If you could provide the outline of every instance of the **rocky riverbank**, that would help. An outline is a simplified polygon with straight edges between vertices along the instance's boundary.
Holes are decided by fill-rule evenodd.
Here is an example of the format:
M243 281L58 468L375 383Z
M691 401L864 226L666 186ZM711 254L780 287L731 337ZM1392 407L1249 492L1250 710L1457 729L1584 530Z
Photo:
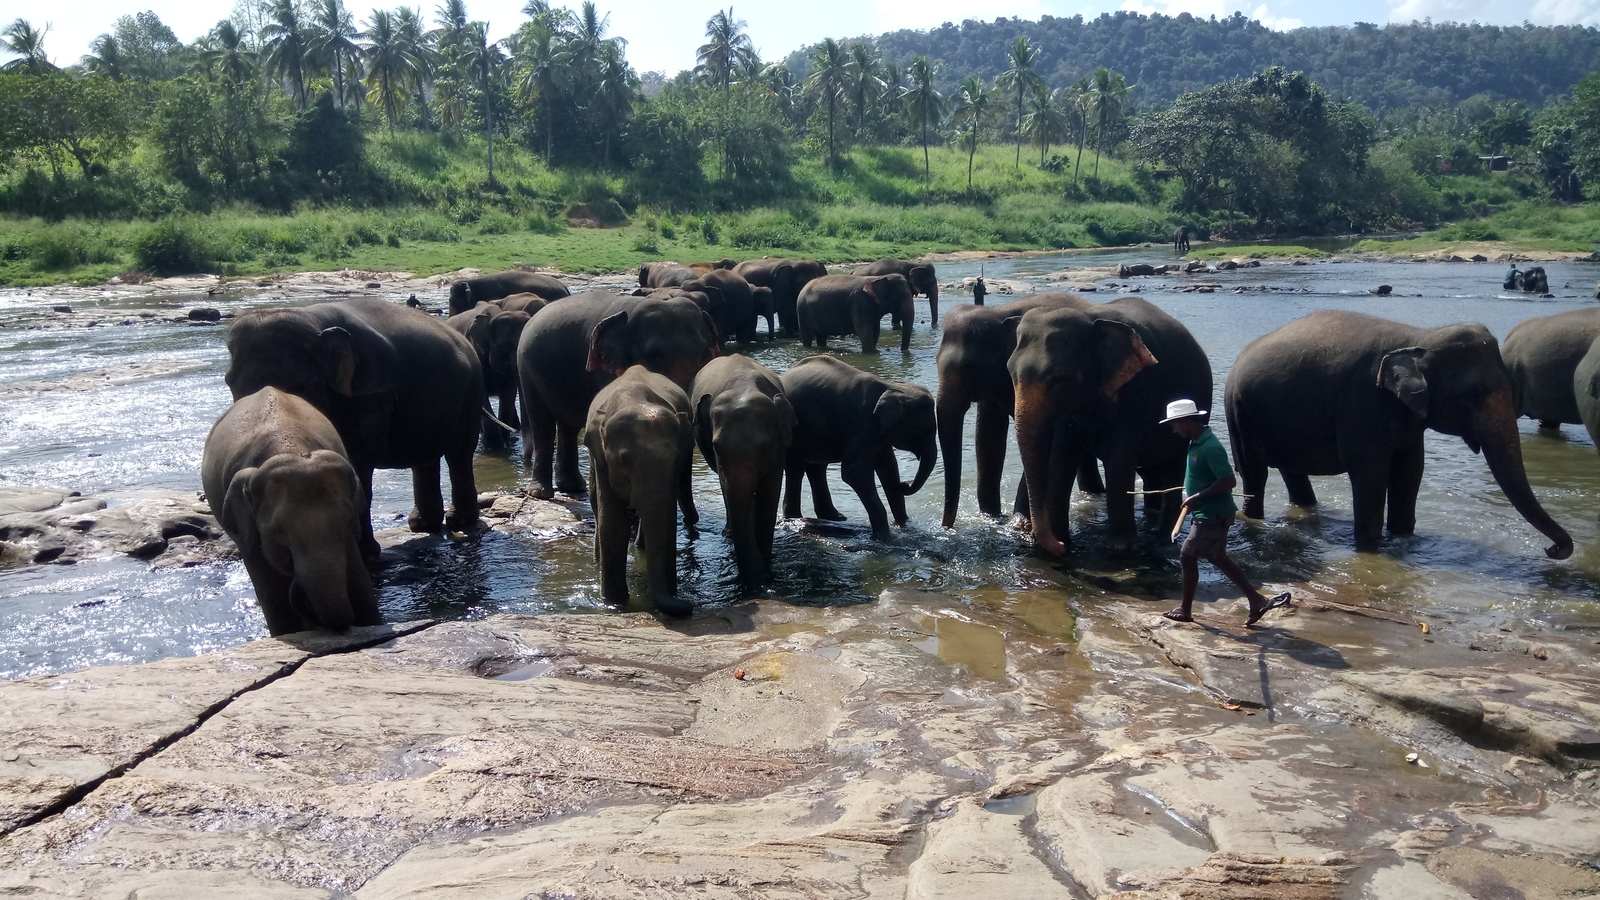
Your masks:
M1151 603L1068 582L1001 598L892 590L866 606L816 609L763 600L668 625L641 614L499 617L260 641L215 654L0 683L0 893L27 897L192 896L216 892L255 897L757 897L1432 898L1569 897L1600 890L1599 691L1593 635L1473 633L1440 618L1418 622L1312 585L1294 586L1300 603L1249 631L1234 604L1220 603L1191 627L1165 622Z

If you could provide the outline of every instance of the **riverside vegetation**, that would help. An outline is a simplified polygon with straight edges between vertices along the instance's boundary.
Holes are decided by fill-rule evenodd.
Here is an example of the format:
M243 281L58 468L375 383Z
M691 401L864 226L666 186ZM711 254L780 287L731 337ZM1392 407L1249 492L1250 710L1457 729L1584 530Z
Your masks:
M582 272L629 270L644 259L797 254L832 261L974 249L1054 249L1165 241L1180 222L1207 238L1254 238L1439 227L1425 242L1510 240L1516 247L1587 251L1600 239L1600 209L1583 203L1585 182L1600 172L1600 72L1578 80L1575 60L1600 58L1596 29L1522 29L1516 39L1565 46L1562 65L1525 69L1520 80L1497 79L1493 50L1471 49L1464 69L1433 73L1407 68L1403 93L1339 83L1366 102L1337 98L1304 73L1273 65L1247 75L1209 64L1210 86L1175 81L1196 50L1165 40L1127 50L1160 55L1162 76L1141 87L1071 42L1145 22L1165 34L1244 29L1264 54L1260 25L1119 13L1086 25L1079 19L961 25L974 38L947 60L900 56L906 33L823 43L770 65L760 60L731 10L711 16L694 71L637 75L593 2L575 13L532 0L515 35L497 43L459 0L445 0L430 30L413 9L375 10L359 27L341 0L245 2L203 38L186 45L151 12L120 18L77 65L58 70L45 49L45 32L19 17L0 33L0 152L0 284L29 285L206 272L237 275L324 268L434 272L529 263ZM1363 41L1405 40L1461 49L1463 26L1314 29L1271 53L1319 72ZM1509 156L1511 172L1489 172L1479 156Z

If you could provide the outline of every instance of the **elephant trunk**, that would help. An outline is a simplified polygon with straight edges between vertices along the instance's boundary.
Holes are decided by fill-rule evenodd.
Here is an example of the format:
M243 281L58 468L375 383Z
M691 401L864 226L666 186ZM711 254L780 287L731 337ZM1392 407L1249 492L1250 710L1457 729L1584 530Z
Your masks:
M1551 559L1567 559L1573 552L1573 542L1569 534L1550 517L1534 495L1528 483L1520 448L1520 436L1516 428L1510 391L1503 389L1494 393L1475 414L1472 421L1472 435L1481 446L1484 457L1497 483L1518 513L1531 525L1554 543L1544 551Z
M901 354L909 354L913 327L914 299L908 295L901 307L900 315L902 324L901 339Z
M958 507L963 460L962 442L965 417L971 404L964 388L952 377L948 381L941 379L937 409L939 447L943 457L945 478L942 525L946 528L953 527Z
M747 582L758 582L767 575L765 561L760 550L757 532L758 479L748 464L729 465L725 457L720 479L727 512L728 534L734 546L736 563L741 576Z
M315 623L322 628L334 632L346 632L355 623L346 568L350 561L329 559L326 549L313 552L298 552L294 554L295 573L290 590L291 601L302 620ZM338 548L343 550L344 544L339 543Z
M931 325L936 325L938 321L939 297L939 286L936 279L930 281L927 293L930 312L930 321Z
M1053 475L1050 471L1051 445L1057 414L1052 407L1047 389L1043 383L1017 384L1015 408L1016 435L1024 470L1024 479L1029 505L1031 526L1036 545L1047 554L1058 556L1065 554L1065 543L1057 538L1050 516L1049 492Z
M938 445L934 434L929 434L924 444L917 450L918 467L913 480L910 484L902 483L901 488L904 494L914 494L920 490L931 475L938 456Z

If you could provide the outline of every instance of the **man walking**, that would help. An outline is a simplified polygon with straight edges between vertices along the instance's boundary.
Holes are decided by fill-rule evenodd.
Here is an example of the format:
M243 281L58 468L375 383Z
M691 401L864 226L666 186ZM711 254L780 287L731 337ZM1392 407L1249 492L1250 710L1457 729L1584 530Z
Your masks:
M1227 535L1237 510L1232 494L1237 482L1226 452L1206 422L1209 411L1199 409L1192 399L1179 399L1167 404L1167 416L1160 424L1170 424L1175 433L1189 441L1180 520L1186 511L1192 522L1180 553L1183 591L1182 606L1163 615L1172 621L1192 622L1192 605L1198 584L1198 560L1207 559L1244 592L1251 608L1246 625L1253 625L1270 609L1288 605L1290 595L1286 592L1269 599L1252 586L1244 573L1226 554Z

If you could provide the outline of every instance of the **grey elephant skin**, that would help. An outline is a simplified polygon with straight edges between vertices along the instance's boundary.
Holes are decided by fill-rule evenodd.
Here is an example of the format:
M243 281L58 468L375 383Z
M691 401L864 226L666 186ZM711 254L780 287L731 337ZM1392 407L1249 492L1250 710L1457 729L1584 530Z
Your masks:
M1007 363L1016 345L1016 330L1023 314L1034 308L1090 308L1093 304L1079 295L1062 292L1047 292L1022 298L1002 306L957 305L946 316L937 359L938 383L937 408L945 487L942 525L952 528L958 508L963 468L963 443L966 414L973 404L978 405L975 446L979 511L991 516L1001 516L1000 482L1005 461L1008 425L1013 414L1014 389Z
M1564 559L1572 553L1572 539L1543 509L1529 487L1522 459L1510 378L1494 337L1481 325L1459 325L1427 330L1352 312L1319 310L1251 342L1235 362L1226 387L1227 416L1235 463L1240 473L1247 516L1261 518L1268 467L1280 469L1292 503L1309 507L1317 502L1307 475L1350 475L1357 550L1377 551L1382 536L1386 503L1388 531L1398 536L1414 532L1416 501L1424 469L1424 430L1460 436L1475 453L1481 450L1498 484L1519 514L1554 543L1545 551L1551 558Z
M268 386L235 402L212 427L204 447L201 470L206 495L220 524L238 546L270 633L275 636L319 628L335 631L381 622L373 588L358 545L366 496L334 425L306 401Z
M531 293L548 301L567 297L570 292L564 283L553 276L520 270L510 270L503 272L455 281L451 285L449 297L449 310L452 315L472 309L477 302L491 301L523 293Z
M408 519L412 531L467 530L478 520L478 504L472 464L485 396L482 370L469 342L437 318L422 311L372 298L357 298L290 309L256 310L239 314L225 334L230 356L226 379L235 401L270 385L309 401L335 425L369 500L362 506L363 554L374 560L379 549L371 535L370 500L373 468L411 468L415 506ZM447 519L439 483L441 456L448 466L453 509Z
M644 288L654 288L675 287L698 276L698 273L688 267L673 261L654 261L641 264L638 278L640 286Z
M727 515L727 531L732 542L740 575L749 584L759 583L771 574L773 541L787 454L797 417L785 397L779 375L745 355L730 355L711 361L697 374L691 393L695 439L703 458L719 479Z
M753 343L755 339L757 315L752 287L745 279L730 270L717 268L708 271L678 286L684 292L698 292L708 297L710 314L716 323L721 341L736 341L742 344Z
M1514 275L1503 282L1503 289L1531 293L1548 294L1548 277L1543 267L1535 266L1523 271L1517 271Z
M1136 473L1150 492L1182 485L1187 443L1159 423L1170 400L1188 398L1209 409L1213 387L1209 360L1186 327L1144 299L1129 297L1086 308L1040 308L1026 312L1017 326L1016 346L1007 363L1015 391L1016 432L1030 507L1031 525L1037 547L1050 555L1062 555L1073 475L1094 458L1104 462L1109 549L1130 552L1138 544L1132 492ZM1146 494L1145 515L1168 528L1175 522L1179 498Z
M1172 237L1172 242L1175 253L1180 255L1188 252L1190 248L1191 229L1186 225L1180 225L1175 230Z
M770 288L773 294L773 302L779 326L784 334L792 336L798 333L798 321L796 307L800 291L811 281L828 275L826 267L818 261L792 258L765 258L741 261L732 269L753 286Z
M854 333L860 341L862 353L876 353L883 315L897 314L902 318L901 353L910 353L913 296L909 283L899 274L879 276L830 275L810 281L801 291L797 303L797 312L800 338L807 347L815 341L818 347L826 347L827 336Z
M935 405L931 393L919 386L882 379L832 357L820 356L803 360L781 375L783 391L798 420L786 462L785 517L801 517L800 478L803 472L810 483L817 515L822 519L843 520L831 500L826 479L827 464L840 462L842 479L855 491L868 514L875 539L890 540L889 517L873 479L880 483L897 526L908 522L904 497L921 489L937 462L937 429ZM919 459L916 475L910 485L900 481L895 449L910 451Z
M914 295L925 295L928 299L930 314L930 325L937 325L939 317L939 286L935 269L931 263L917 263L897 258L885 257L873 262L853 267L851 274L859 276L875 276L891 274L898 274L905 278L910 285ZM908 324L911 320L904 317L903 322Z
M1510 376L1516 415L1536 418L1542 427L1557 427L1562 424L1580 424L1582 420L1574 378L1575 369L1600 335L1600 309L1583 309L1524 320L1512 329L1501 346L1501 354Z
M671 616L689 615L692 605L678 597L676 563L677 509L681 507L686 526L698 521L689 486L693 441L688 395L667 378L635 364L600 391L589 407L584 438L590 456L590 496L595 515L595 551L604 599L623 606L628 602L627 560L633 520L638 520L638 548L645 558L649 599L656 609Z
M1600 340L1596 340L1574 370L1574 392L1581 420L1597 450L1600 450Z
M492 301L497 306L507 312L523 312L531 316L535 314L546 305L549 301L533 293L517 293Z
M590 403L602 388L634 364L665 376L686 392L700 368L721 353L712 318L689 298L677 297L661 300L591 290L550 304L530 321L519 342L517 356L523 407L523 459L532 459L533 492L543 499L554 495L553 488L572 494L583 493L584 485L577 458L577 436L586 421Z
M466 337L476 353L483 372L487 403L489 398L498 398L498 423L486 421L483 426L483 443L486 448L499 449L508 445L507 436L499 423L512 428L521 427L515 406L518 387L516 352L522 331L532 317L528 313L519 311L506 312L496 303L480 302L471 310L451 316L445 324Z

